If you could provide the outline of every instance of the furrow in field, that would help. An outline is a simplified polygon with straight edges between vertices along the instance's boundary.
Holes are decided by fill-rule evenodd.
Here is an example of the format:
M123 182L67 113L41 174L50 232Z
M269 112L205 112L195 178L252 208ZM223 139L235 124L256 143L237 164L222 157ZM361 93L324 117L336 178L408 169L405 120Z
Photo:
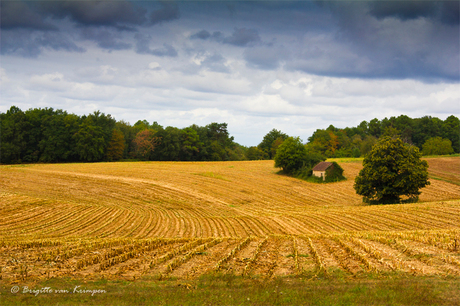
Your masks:
M391 262L391 263L395 268L396 270L400 270L410 274L421 275L429 274L434 275L443 274L443 272L422 262L416 258L407 255L402 252L392 245L390 241L383 237L378 238L377 237L373 237L369 239L361 239L365 244L370 245L375 249L382 254L384 258Z
M20 229L24 232L30 230L32 231L36 229L36 226L41 226L44 224L56 223L57 220L62 220L63 217L68 217L78 213L85 210L92 209L91 207L80 206L77 210L69 211L63 215L62 209L63 211L67 206L61 205L60 209L52 209L37 214L29 218L18 219L16 223L10 223L10 226L7 227L8 231L13 231L16 229ZM27 226L30 224L31 226Z
M410 230L414 229L413 225L408 225L404 222L408 220L400 220L396 218L391 215L391 212L384 212L379 214L378 211L362 211L361 214L364 218L366 221L366 219L373 220L369 222L378 222L382 224L387 224L387 230Z
M100 210L93 207L87 206L86 209L78 210L72 210L75 212L70 215L66 215L66 218L60 218L61 220L60 224L51 227L49 224L43 223L43 225L47 225L47 229L44 230L43 233L50 233L55 236L63 236L70 231L69 230L80 226L80 222L87 220L88 216L100 213L101 215L111 210L108 208Z
M345 226L348 231L354 231L373 230L377 230L380 228L377 226L375 226L371 223L367 222L363 222L359 217L359 212L355 215L353 215L349 212L343 211L341 212L331 211L328 215L330 218L338 221Z
M260 248L259 253L256 259L252 263L250 274L263 276L267 278L270 278L274 276L275 271L279 265L279 260L280 254L279 250L281 245L281 240L273 237L271 237L266 240L266 243ZM288 273L293 273L292 269ZM287 271L278 271L281 273Z
M28 227L23 230L24 233L29 232L33 232L38 233L42 232L45 234L49 232L51 236L55 236L55 232L53 228L48 227L48 223L53 223L47 220L53 220L53 218L48 217L45 219L43 219L38 222L35 222L33 226ZM63 228L66 227L72 226L72 224L83 222L87 220L93 213L98 210L93 207L88 207L88 209L84 210L79 214L71 214L72 216L75 215L75 217L71 219L73 221L63 223ZM59 209L59 213L63 213ZM55 217L54 213L52 217Z
M328 251L335 259L339 266L344 270L353 275L355 275L363 272L364 270L361 268L360 263L350 256L342 246L332 239L325 238L321 241Z
M194 253L190 260L184 261L185 264L180 265L180 266L170 273L170 277L187 278L196 278L204 274L212 271L218 260L236 246L238 242L237 240L229 239L225 239L221 242L219 242L212 246L206 249Z
M101 207L98 209L94 209L89 213L85 215L81 215L76 217L76 218L69 222L63 227L62 227L58 233L60 236L64 236L68 235L73 236L80 236L85 235L91 230L90 226L98 223L104 220L105 216L111 213L115 209L108 207Z
M311 242L311 248L312 254L315 258L317 267L317 273L324 272L328 273L330 271L340 269L340 266L336 259L328 250L328 245L324 243L324 238L317 238L311 239L311 238L307 241Z
M421 261L430 266L434 266L439 269L443 271L447 274L460 275L460 260L454 254L442 249L411 240L398 240L398 249L402 250L406 254L417 258Z
M277 263L273 271L273 276L281 276L281 277L298 274L298 269L295 262L295 254L297 254L293 247L293 241L288 237L284 237L282 238L278 238L279 243L278 248L274 250L277 254L278 258Z
M315 257L318 255L316 251L312 249L310 243L312 241L301 237L296 238L297 258L299 274L310 274L314 273L319 270L322 265L322 259Z

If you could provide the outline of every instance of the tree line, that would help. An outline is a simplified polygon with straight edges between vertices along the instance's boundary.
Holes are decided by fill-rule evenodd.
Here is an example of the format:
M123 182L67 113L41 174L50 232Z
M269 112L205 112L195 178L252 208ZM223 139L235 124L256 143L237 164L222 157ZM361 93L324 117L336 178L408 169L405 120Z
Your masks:
M423 155L443 155L455 153L460 153L460 119L452 115L443 120L429 116L414 119L404 115L396 117L384 118L383 120L373 119L369 122L363 121L356 127L337 128L331 125L326 129L317 129L305 145L307 152L311 155L327 158L354 157L365 157L380 138L387 136L399 138L405 143L418 147ZM271 159L275 156L277 149L289 136L281 131L274 129L267 134L259 145L248 148L247 155L249 159Z
M226 123L214 123L204 126L193 125L182 129L168 126L164 128L156 122L150 124L144 120L140 120L133 125L123 121L117 121L109 115L97 111L88 115L80 116L51 108L37 108L24 111L13 105L6 113L0 113L1 129L1 140L0 157L1 163L70 162L86 162L113 161L125 159L169 161L217 161L246 159L244 147L234 142L234 138L229 135Z
M257 146L245 147L235 142L233 137L228 134L227 123L212 123L205 126L192 125L181 129L169 126L165 128L156 122L150 123L145 120L139 120L133 125L122 120L118 121L108 115L97 111L91 114L80 116L51 108L37 108L24 111L13 105L6 113L0 113L0 163L68 162L91 162L124 160L129 159L167 161L216 161L273 159L279 146L290 136L276 129L268 132ZM308 153L322 159L332 157L358 157L366 155L380 137L396 135L406 143L417 146L426 155L460 153L460 128L459 119L453 115L443 120L428 116L414 119L402 115L381 120L374 119L369 122L363 121L356 127L337 128L331 125L326 129L317 129L304 145Z

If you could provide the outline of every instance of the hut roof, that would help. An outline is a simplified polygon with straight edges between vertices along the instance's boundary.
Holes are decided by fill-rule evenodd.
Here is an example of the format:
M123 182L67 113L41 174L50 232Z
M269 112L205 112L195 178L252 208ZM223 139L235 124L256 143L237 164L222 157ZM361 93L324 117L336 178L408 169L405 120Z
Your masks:
M331 162L321 162L319 163L311 170L316 171L324 171L328 168L334 163Z

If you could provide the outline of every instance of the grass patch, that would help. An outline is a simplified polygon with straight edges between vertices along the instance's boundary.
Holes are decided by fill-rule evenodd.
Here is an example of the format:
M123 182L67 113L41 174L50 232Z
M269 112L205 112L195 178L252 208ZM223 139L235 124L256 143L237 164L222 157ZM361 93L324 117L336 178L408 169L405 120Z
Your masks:
M146 305L454 305L460 302L459 292L460 286L459 278L411 277L396 277L381 279L358 279L325 277L320 279L294 278L276 278L268 280L264 278L245 278L233 275L209 275L190 281L172 280L157 280L145 278L134 281L112 281L104 280L90 281L62 278L26 284L19 284L19 293L11 293L12 285L0 285L0 300L2 305ZM25 292L26 285L30 292Z
M230 180L218 174L216 174L212 172L204 172L202 173L194 173L194 175L197 175L205 177L213 178L222 180L226 181L230 181Z
M445 178L439 177L434 176L429 174L429 178L432 179L441 181L449 183L460 186L460 182L451 180Z
M338 163L362 163L364 159L364 157L354 158L350 157L348 158L329 158L325 161L331 162L335 162L334 161Z

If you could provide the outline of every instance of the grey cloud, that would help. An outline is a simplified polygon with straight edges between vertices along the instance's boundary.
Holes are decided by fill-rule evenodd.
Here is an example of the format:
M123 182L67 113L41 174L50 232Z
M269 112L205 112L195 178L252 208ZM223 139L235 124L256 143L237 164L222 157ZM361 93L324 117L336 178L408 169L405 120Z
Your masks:
M226 43L238 46L245 46L253 42L258 42L261 40L259 35L257 31L253 29L241 28L236 28L232 36L228 37L224 39L224 43Z
M166 56L167 57L176 57L178 54L174 47L168 44L163 44L162 48L151 49L150 46L151 37L147 37L144 35L138 33L135 35L136 43L136 47L135 49L138 54L149 54L162 57Z
M114 33L107 30L108 29L83 28L81 34L83 39L91 40L96 42L100 48L114 50L122 50L131 49L133 45L126 43L117 40Z
M25 28L41 30L45 31L52 30L58 30L58 28L48 23L44 22L43 17L37 13L31 10L30 7L21 1L2 1L0 4L0 12L1 30L7 30L19 28Z
M26 57L37 57L42 51L45 48L56 50L64 50L70 52L85 52L85 49L79 47L71 41L69 40L67 36L59 32L35 32L28 30L21 30L19 29L15 31L3 31L1 39L1 54L14 54Z
M210 36L211 38L211 34L207 31L205 30L201 30L201 31L196 33L191 36L192 39L201 39L205 40L209 38Z
M211 35L211 39L221 43L225 41L225 38L223 33L219 31L216 31Z
M174 3L164 1L166 2L161 2L162 8L158 10L154 11L150 14L150 19L149 21L151 25L153 25L167 21L178 19L180 15L178 5Z
M190 36L191 39L198 39L205 40L209 39L222 43L225 41L225 38L222 32L218 31L213 32L212 34L209 32L205 30L202 30Z
M269 45L246 49L244 53L244 57L248 64L248 66L264 70L271 70L276 69L280 66L282 62L289 58L290 52L283 47L282 46L278 47L278 46L274 47Z
M230 72L229 68L225 65L226 60L222 55L218 54L213 54L211 55L206 57L201 64L209 69L216 72L228 73Z
M213 32L212 34L206 30L202 30L190 36L191 39L200 39L205 40L210 39L221 43L234 45L242 47L250 45L253 43L260 42L261 39L257 31L253 29L241 28L235 28L231 36L224 36L223 32L217 31Z

